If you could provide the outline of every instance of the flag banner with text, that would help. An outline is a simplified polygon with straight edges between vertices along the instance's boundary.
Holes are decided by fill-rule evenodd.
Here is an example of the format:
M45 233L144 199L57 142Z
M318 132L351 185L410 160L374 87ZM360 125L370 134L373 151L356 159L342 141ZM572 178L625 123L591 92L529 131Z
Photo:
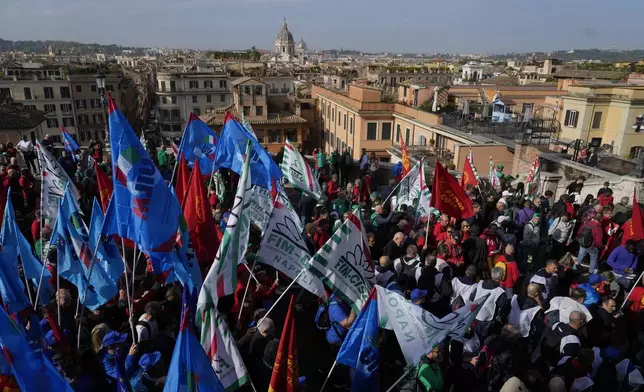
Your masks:
M418 204L421 193L421 181L425 178L421 173L421 161L413 167L401 181L397 191L396 202L396 206L399 207L404 204L412 208Z
M463 335L472 323L483 301L481 299L457 310L440 319L395 292L376 285L377 295L378 311L380 323L380 328L393 330L399 343L403 354L408 365L415 365L438 344L449 336L455 338Z
M273 198L269 190L253 184L251 188L250 194L251 220L260 229L262 233L264 233L268 224L273 206Z
M299 151L291 143L287 138L285 145L283 159L280 167L286 179L297 188L302 191L310 194L318 200L321 196L321 192L320 183L314 175L309 165Z
M272 266L293 279L300 273L311 257L305 243L303 236L303 231L299 216L293 209L286 205L276 201L260 246L258 254L260 262ZM325 290L321 280L305 269L296 282L308 291L321 298L326 300Z
M335 232L331 237L310 260L306 267L326 285L339 296L358 313L364 304L375 281L375 274L373 262L367 245L366 234L362 222L360 210L358 207Z
M80 194L71 180L65 171L51 154L37 142L36 146L39 163L42 173L41 215L45 218L47 223L52 223L56 217L58 212L58 206L61 202L65 192L66 185L69 184L70 190L77 202L80 198Z
M430 206L431 194L427 185L426 168L425 162L421 158L421 167L419 180L420 192L416 209L416 219L428 216L430 213Z
M463 189L449 172L437 160L436 164L431 199L431 206L457 220L469 218L474 215L472 202Z

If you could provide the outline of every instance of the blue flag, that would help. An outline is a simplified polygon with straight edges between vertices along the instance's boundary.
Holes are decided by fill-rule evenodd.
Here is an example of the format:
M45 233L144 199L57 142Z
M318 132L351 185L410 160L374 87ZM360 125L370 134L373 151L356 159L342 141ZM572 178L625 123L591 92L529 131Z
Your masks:
M2 346L2 352L0 355L4 356L4 367L10 369L11 373L15 378L21 390L29 392L34 391L69 392L73 392L73 390L60 373L55 368L53 364L40 352L36 352L31 348L21 327L16 324L2 307L0 307L0 346Z
M279 167L268 153L254 137L249 133L247 129L232 116L227 116L215 153L215 169L221 167L229 169L241 175L248 140L251 140L252 148L250 166L252 184L257 185L266 189L272 189L272 181L277 181L283 177L282 172Z
M125 376L125 369L124 369L119 350L117 349L115 353L115 359L114 357L115 362L117 387L117 392L131 392L132 390L131 385L129 381Z
M211 392L225 392L225 389L217 377L207 356L202 346L192 332L187 322L188 318L183 317L179 335L176 341L164 388L164 392L188 391Z
M96 261L107 274L111 280L116 285L123 274L125 267L117 246L111 236L101 235L105 221L105 217L98 201L94 199L92 214L90 224L89 241L91 249L97 249L96 257ZM98 248L95 247L100 240Z
M215 132L202 121L193 113L191 113L185 128L184 134L180 144L178 156L183 153L191 168L197 158L198 159L200 168L204 174L212 172L216 146L218 137Z
M17 266L14 266L13 259L9 259L9 256L3 252L0 252L0 295L5 306L7 306L10 313L16 313L30 306L30 303L25 292L25 288L19 275Z
M15 212L11 200L11 187L7 191L7 200L5 206L4 215L2 225L0 232L0 242L2 246L2 252L6 255L8 260L14 265L16 270L18 269L18 261L17 259L18 255L17 228L15 224L16 219L15 216Z
M378 309L375 289L374 289L345 338L336 359L338 362L355 369L352 385L352 392L366 391L376 391L380 390L379 383L379 341Z
M63 140L64 147L67 152L69 152L74 162L78 161L77 160L76 152L80 149L80 147L76 141L74 139L67 131L63 126L61 129L62 130Z
M172 250L181 212L177 198L171 193L161 175L136 136L125 118L116 107L111 96L108 101L110 146L111 146L114 189L115 216L119 236L133 241L146 251L166 252Z

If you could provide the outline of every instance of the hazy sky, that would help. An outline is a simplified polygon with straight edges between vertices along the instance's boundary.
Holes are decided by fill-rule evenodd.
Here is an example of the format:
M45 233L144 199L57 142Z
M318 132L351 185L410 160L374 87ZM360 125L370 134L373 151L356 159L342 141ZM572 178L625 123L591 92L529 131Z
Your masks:
M369 51L416 52L478 52L541 51L577 48L644 48L643 31L644 0L545 0L535 1L513 0L196 0L0 0L0 38L16 40L26 39L37 40L56 39L107 44L224 49L248 48L253 45L271 50L284 16L295 39L304 38L310 48L348 48Z

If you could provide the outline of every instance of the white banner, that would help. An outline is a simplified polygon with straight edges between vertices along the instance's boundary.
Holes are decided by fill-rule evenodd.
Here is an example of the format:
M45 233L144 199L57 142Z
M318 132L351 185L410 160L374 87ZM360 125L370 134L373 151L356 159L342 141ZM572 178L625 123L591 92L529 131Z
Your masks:
M305 159L295 147L294 147L287 138L284 148L283 160L280 166L285 178L294 186L302 191L310 194L318 200L321 196L321 190L319 182Z
M251 221L258 226L262 233L264 233L268 224L273 206L272 196L270 191L256 185L252 185L250 195L251 217Z
M380 327L394 331L408 365L415 365L438 344L449 336L454 338L462 336L473 321L480 306L481 300L474 302L469 306L465 306L449 314L440 320L419 306L414 304L402 296L380 286L376 286L377 292Z
M51 154L37 142L36 147L42 178L41 191L41 214L51 226L58 214L58 206L61 202L65 191L65 187L69 182L70 191L78 203L80 196L78 191L73 183L67 174Z
M201 334L201 343L207 355L218 378L226 390L231 392L237 389L248 381L247 371L236 344L224 321L218 315L214 309L209 309L204 313Z
M398 187L396 202L396 206L399 207L404 204L409 207L413 207L417 204L421 194L421 181L424 177L421 173L420 166L420 162L415 165L403 179Z
M375 281L375 272L366 239L366 234L362 225L360 209L356 209L338 229L327 242L310 260L306 267L326 285L330 288L358 313L367 299L369 292Z
M311 257L305 243L303 236L303 231L299 216L289 207L277 202L274 207L260 246L259 259L262 263L272 266L293 279L300 273ZM309 271L305 270L296 282L304 288L322 299L326 299L323 283Z
M420 191L417 208L416 209L416 219L418 219L430 215L430 206L431 194L427 185L426 178L426 166L423 159L421 161L421 167L419 181Z

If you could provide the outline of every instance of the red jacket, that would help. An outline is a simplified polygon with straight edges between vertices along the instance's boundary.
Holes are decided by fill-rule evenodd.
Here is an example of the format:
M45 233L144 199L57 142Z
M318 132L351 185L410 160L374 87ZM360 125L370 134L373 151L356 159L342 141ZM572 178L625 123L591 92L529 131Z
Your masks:
M614 199L612 195L610 196L603 193L598 197L600 204L604 207L614 203L613 202Z
M518 280L519 273L516 261L508 261L504 255L500 255L496 257L494 264L501 262L505 263L506 267L505 277L503 281L500 282L500 286L504 288L514 288Z
M339 191L339 187L337 183L333 181L329 181L327 184L327 193L329 201L331 201L336 198Z
M591 228L592 232L593 241L590 247L595 248L601 249L604 247L603 240L603 232L602 228L600 224L594 220L589 220L583 228L587 227Z

